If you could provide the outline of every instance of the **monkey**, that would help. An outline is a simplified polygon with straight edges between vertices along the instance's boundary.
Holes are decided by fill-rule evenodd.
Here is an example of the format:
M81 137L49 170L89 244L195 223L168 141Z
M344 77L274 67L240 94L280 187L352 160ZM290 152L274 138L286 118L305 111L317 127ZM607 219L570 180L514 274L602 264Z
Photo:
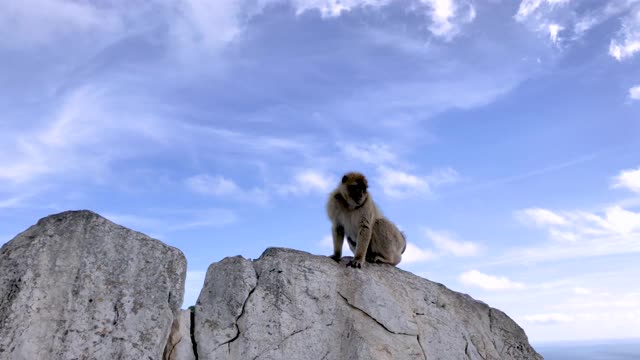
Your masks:
M326 212L332 224L333 253L330 257L338 263L341 259L343 243L345 235L349 246L355 257L346 265L355 268L361 268L365 260L372 263L383 263L395 266L400 263L402 255L406 248L406 237L396 226L396 225L385 217L375 203L368 191L368 181L362 173L356 172L348 172L343 176L340 184L330 194L326 206Z

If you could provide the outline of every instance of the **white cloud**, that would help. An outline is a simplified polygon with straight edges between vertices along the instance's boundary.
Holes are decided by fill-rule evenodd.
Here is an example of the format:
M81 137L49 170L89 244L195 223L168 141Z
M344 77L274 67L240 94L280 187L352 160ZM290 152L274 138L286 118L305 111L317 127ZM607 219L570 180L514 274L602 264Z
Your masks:
M102 216L117 224L139 231L145 232L149 234L153 233L155 237L160 237L162 233L186 230L197 228L218 227L228 225L237 221L237 215L231 210L220 208L206 208L204 209L196 209L182 210L176 209L160 210L156 210L150 215L137 215L118 213L103 212Z
M618 206L614 206L606 210L604 227L609 230L615 233L625 235L629 235L638 231L640 231L640 213L638 213L626 210Z
M114 33L122 29L122 19L107 6L100 7L91 2L83 2L64 0L32 0L28 1L9 1L2 4L2 11L0 11L0 33L13 35L0 37L0 45L6 45L14 47L20 47L50 45L54 39L77 33L81 33L86 35Z
M241 188L232 180L219 175L200 174L190 177L185 180L186 185L193 191L201 194L232 198L241 201L252 202L260 204L264 204L268 202L269 198L266 192L258 188L254 188L250 190L246 190Z
M563 225L567 223L567 221L564 217L549 210L540 208L531 208L525 209L517 213L517 217L526 222L530 222L538 226L559 225Z
M332 182L333 177L319 170L313 169L303 169L296 172L293 177L293 181L288 184L278 186L278 193L285 195L289 194L294 195L305 195L313 193L326 193L330 191L334 185Z
M574 287L573 290L574 293L578 295L588 295L592 294L592 291L590 289L582 287Z
M421 248L410 242L407 242L407 245L405 251L402 255L402 264L409 264L427 261L435 258L435 254L432 250L428 249Z
M542 314L528 315L521 318L526 322L536 324L553 324L570 322L574 321L574 318L568 315L560 313L546 313Z
M629 98L633 100L640 100L640 85L632 87L629 90Z
M420 0L430 8L429 14L433 23L429 26L429 30L436 36L446 40L450 40L460 32L460 28L462 24L472 22L476 15L474 6L469 2L457 0Z
M189 60L190 57L204 53L211 54L232 41L240 34L243 29L242 19L244 15L246 1L230 0L177 0L175 4L174 16L170 29L170 35L183 59Z
M579 235L571 231L564 231L556 229L550 229L549 232L551 238L558 241L565 242L575 242L579 239Z
M498 276L494 276L482 273L476 269L462 273L459 277L459 281L466 286L477 287L486 290L520 290L525 288L525 284L510 280L506 277Z
M7 208L14 208L21 207L23 204L26 197L27 196L21 195L17 196L13 196L5 199L0 199L0 209Z
M191 177L186 180L187 185L194 191L199 193L217 195L219 196L232 194L240 191L239 187L233 181L218 175L214 176L203 174Z
M153 147L144 147L148 144L162 142L166 135L158 119L151 119L147 116L114 110L122 107L118 99L109 97L103 90L92 87L83 87L75 90L65 97L55 115L41 119L42 127L17 133L0 134L4 148L0 152L0 181L4 180L13 183L23 183L51 175L91 177L97 181L102 181L108 171L109 164L118 159L124 159L136 154L152 151Z
M580 38L591 29L612 18L638 11L637 0L603 1L595 2L586 7L580 1L562 0L522 0L518 10L514 17L518 22L522 23L532 31L545 34L553 44L558 45L562 43L576 40ZM628 15L623 23L623 27L616 39L612 40L609 53L620 60L631 55L636 51L637 32L633 28L637 23L634 19L634 15ZM558 35L563 32L562 38Z
M434 188L446 184L457 182L460 178L457 172L450 168L440 169L433 172L429 175L422 176L408 173L403 171L382 166L378 168L378 180L382 186L384 193L389 196L397 198L401 198L432 193Z
M397 162L397 155L392 151L391 147L385 144L377 144L348 144L342 147L342 151L349 157L360 161L367 164L380 165Z
M450 40L458 34L462 25L471 22L475 19L476 13L471 1L465 0L420 0L421 3L429 9L426 12L431 21L429 28L430 32L435 36L446 40ZM357 8L380 8L387 5L396 0L290 0L295 7L298 15L311 10L316 10L320 12L322 17L332 18L333 17L338 17Z
M104 4L97 2L66 0L32 0L7 2L0 13L0 33L13 33L16 36L2 37L0 44L21 47L51 45L72 37L75 42L81 42L86 39L98 44L124 37L127 32L153 23L148 21L144 26L141 20L161 22L169 27L167 32L172 50L184 59L189 59L196 55L211 54L236 38L243 29L244 21L253 14L260 12L262 6L257 6L255 1L241 0L179 0L171 2L152 1L146 2L116 2L112 4ZM149 14L156 15L153 19Z
M561 26L557 24L549 24L548 26L549 36L552 42L555 44L558 42L558 36L560 31L564 30L564 27Z
M522 0L519 7L515 17L518 21L523 21L525 20L541 8L541 6L546 5L552 7L565 4L569 2L569 0Z
M628 254L640 252L640 213L628 210L616 205L597 212L580 211L580 210L556 212L545 209L536 209L536 211L519 211L518 216L527 220L533 219L533 223L547 231L552 242L540 246L514 250L507 253L499 263L526 262L534 262L619 254Z
M609 50L609 54L617 60L620 61L633 57L636 53L640 52L640 5L637 5L623 21L621 29L614 39L611 40Z
M298 15L311 10L316 10L320 12L323 17L337 17L358 7L366 7L379 8L391 2L393 0L289 0L296 7L296 11Z
M613 187L616 188L625 188L630 190L634 192L640 193L640 168L632 169L624 170L614 178L614 182Z
M445 253L460 257L473 256L477 255L480 251L480 247L475 243L468 241L458 241L449 233L440 231L436 231L429 229L425 229L425 235L434 243L435 247Z
M528 209L518 213L524 214L533 220L535 224L550 231L550 234L562 237L581 239L587 239L596 236L605 236L628 235L640 230L640 213L636 213L625 209L619 206L613 206L604 210L603 215L582 211L565 211L557 214L550 210L544 209Z

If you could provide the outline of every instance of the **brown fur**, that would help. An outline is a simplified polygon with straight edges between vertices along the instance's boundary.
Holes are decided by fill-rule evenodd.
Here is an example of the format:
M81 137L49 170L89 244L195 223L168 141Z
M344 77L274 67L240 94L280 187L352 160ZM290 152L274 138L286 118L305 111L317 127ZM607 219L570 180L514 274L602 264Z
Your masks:
M328 216L332 223L332 232L334 251L332 257L335 261L340 261L345 234L347 236L348 244L355 256L347 265L360 268L364 261L397 265L401 260L401 255L406 247L406 240L404 236L393 223L383 216L368 191L368 183L366 178L363 174L356 172L351 172L344 175L340 184L330 195L326 207Z

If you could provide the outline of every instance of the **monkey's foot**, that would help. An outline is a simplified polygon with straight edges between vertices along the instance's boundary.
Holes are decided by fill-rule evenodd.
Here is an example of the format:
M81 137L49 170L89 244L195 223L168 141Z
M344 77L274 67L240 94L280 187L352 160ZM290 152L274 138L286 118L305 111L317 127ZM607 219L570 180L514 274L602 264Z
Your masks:
M337 262L340 262L341 258L341 256L339 255L330 255L332 256L328 256L332 259Z
M353 259L348 262L347 267L357 268L361 268L362 266L362 262L361 260Z

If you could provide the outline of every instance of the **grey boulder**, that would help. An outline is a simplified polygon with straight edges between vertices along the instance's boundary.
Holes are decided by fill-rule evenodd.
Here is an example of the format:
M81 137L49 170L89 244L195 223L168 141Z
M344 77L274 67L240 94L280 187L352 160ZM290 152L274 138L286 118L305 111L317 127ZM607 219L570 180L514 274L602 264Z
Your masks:
M361 269L348 268L326 257L288 249L269 248L255 262L235 256L211 265L195 309L195 340L199 359L255 359L270 360L283 359L312 360L429 359L510 360L543 359L530 345L524 331L504 313L470 297L392 266L368 264Z
M70 211L44 218L0 248L0 359L161 359L174 318L182 303L187 262L182 252L140 233L121 227L90 211Z

